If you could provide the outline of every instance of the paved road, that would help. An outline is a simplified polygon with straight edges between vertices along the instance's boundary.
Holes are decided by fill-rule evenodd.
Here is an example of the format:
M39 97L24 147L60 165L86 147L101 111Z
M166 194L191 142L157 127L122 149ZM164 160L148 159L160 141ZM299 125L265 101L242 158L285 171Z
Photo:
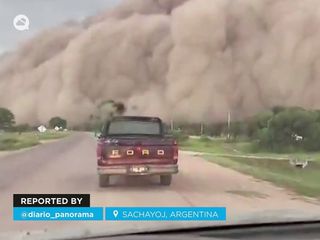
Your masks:
M101 206L227 206L229 219L247 211L251 212L263 210L301 209L312 212L320 212L319 204L311 203L285 190L229 169L208 162L199 157L186 154L180 154L180 173L174 177L172 185L168 187L158 185L160 180L156 177L129 178L119 177L112 178L112 187L102 189L98 187L96 171L95 148L95 139L87 133L77 133L65 139L55 142L48 143L29 150L13 154L0 156L0 231L21 230L67 227L75 223L50 222L12 222L12 193L91 193L92 205ZM111 224L103 222L94 226ZM90 223L76 223L79 226ZM119 227L122 223L117 223Z

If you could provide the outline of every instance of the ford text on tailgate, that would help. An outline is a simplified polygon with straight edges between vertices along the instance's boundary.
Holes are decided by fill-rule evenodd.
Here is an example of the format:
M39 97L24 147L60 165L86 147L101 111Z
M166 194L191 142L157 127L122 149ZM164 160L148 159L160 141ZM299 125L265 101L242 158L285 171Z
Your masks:
M105 124L101 135L98 141L97 152L97 157L99 180L100 187L104 187L109 185L110 177L112 175L159 175L161 184L164 185L170 185L173 174L178 173L178 147L176 142L173 138L165 137L163 131L162 122L159 118L145 117L116 117Z

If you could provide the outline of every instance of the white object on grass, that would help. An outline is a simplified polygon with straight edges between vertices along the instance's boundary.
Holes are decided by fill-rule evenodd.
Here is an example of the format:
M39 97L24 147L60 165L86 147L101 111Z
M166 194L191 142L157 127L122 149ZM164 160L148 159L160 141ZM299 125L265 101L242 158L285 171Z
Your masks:
M42 133L46 132L47 130L47 128L43 125L42 125L38 127L38 131Z

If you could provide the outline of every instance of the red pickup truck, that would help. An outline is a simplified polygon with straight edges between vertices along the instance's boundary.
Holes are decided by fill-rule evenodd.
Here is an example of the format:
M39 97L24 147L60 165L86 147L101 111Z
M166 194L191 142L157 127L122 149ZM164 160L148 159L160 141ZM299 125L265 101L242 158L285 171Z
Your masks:
M123 117L115 117L106 123L103 128L101 134L98 139L97 152L97 161L100 187L105 187L109 185L110 181L110 176L115 175L159 175L161 184L164 185L171 185L172 174L178 173L178 148L177 143L173 138L164 136L164 128L161 119L153 117L133 117L125 116Z

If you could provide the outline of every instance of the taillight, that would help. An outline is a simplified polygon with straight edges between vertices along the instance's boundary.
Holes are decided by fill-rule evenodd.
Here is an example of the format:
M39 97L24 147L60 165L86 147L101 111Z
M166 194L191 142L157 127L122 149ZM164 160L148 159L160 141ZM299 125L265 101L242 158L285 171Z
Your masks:
M97 149L97 164L99 165L103 165L104 159L104 146L103 142L98 142Z
M103 161L104 150L102 149L104 149L103 146L104 144L102 142L98 142L97 147L96 154L97 156L98 166L100 162Z
M173 159L176 164L178 160L178 146L176 141L174 141L173 150Z

